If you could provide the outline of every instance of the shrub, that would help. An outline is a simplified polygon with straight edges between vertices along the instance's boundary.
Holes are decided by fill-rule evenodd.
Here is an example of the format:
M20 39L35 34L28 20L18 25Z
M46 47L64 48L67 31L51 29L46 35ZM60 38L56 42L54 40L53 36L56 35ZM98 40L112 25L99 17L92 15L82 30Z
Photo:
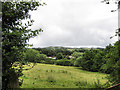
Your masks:
M44 62L41 63L50 64L55 64L55 61L57 61L49 58L45 58L47 59L42 61Z
M64 59L62 60L58 60L56 61L56 65L68 66L72 66L72 64L70 60Z
M79 52L75 52L71 55L76 58L77 58L83 55L83 53Z
M74 66L79 67L81 62L81 59L83 58L79 57L74 61Z
M38 51L33 49L27 49L25 53L25 61L34 62L41 60L40 59L40 55Z
M62 53L58 53L56 56L56 59L63 59L63 54Z
M47 58L48 57L44 54L40 54L39 56L40 58L38 59L42 60L46 60Z
M97 52L97 50L89 50L91 51L86 51L83 55L82 60L81 58L81 63L80 64L83 69L90 71L92 70L92 66L94 62L93 60L95 55Z
M47 56L44 54L40 54L39 51L38 51L34 49L27 49L25 53L24 52L25 56L25 61L32 62L36 62L40 63L42 59L43 60L47 60L46 59Z

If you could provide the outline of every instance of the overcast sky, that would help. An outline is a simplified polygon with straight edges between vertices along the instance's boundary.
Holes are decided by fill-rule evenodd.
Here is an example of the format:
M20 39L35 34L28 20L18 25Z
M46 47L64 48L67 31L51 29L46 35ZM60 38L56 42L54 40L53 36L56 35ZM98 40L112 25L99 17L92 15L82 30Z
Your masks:
M100 46L104 47L109 44L112 43L114 43L117 39L117 37L116 37L112 39L109 38L115 34L115 31L118 27L118 12L111 12L111 10L113 10L117 8L117 7L115 4L107 5L105 3L101 3L101 0L43 0L47 5L42 7L41 5L38 9L38 10L30 12L32 20L36 20L31 28L34 29L32 30L42 28L43 30L37 37L30 39L29 43L34 45L32 46L35 47L54 46Z

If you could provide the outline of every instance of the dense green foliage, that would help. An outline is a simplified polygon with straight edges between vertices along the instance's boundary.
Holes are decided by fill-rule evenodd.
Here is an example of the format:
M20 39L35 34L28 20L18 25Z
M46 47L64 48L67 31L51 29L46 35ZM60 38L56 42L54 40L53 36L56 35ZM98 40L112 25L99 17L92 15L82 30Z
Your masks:
M56 59L63 59L63 54L62 53L58 53L56 56Z
M109 73L110 73L110 78L109 76L110 83L111 81L114 85L115 84L119 83L120 79L120 75L119 77L120 73L120 41L119 41L115 43L115 45L110 48L109 51L105 56L105 63L103 68L103 72L104 70Z
M40 60L46 60L46 58L47 56L43 54L40 54L39 51L32 49L27 49L24 54L25 54L25 59L24 57L25 61L30 62L40 62Z
M104 60L104 64L101 66L101 70L106 73L110 73L110 76L108 77L110 82L112 82L112 84L116 84L120 83L120 39L113 45L115 46L111 46L111 45L106 47L104 53L103 51L104 55L102 59ZM118 8L115 10L111 10L111 12L114 12L118 10L119 12L120 6L120 0L114 0L113 2L118 5ZM119 35L120 31L120 27L118 27L118 28L115 33L116 33L113 37L109 37L112 38L115 36L116 36L120 37L120 33ZM107 3L105 4L110 4L111 3L110 0L105 0L101 1Z
M74 57L74 59L75 59L81 56L82 56L83 53L79 52L75 52L77 51L73 52L74 53L70 55Z
M75 49L73 53L72 55L71 53L72 59L71 57L71 62L73 65L79 67L77 66L81 66L80 65L79 61L80 63L80 58L82 58L83 53L82 48L81 50L79 49ZM84 50L84 49L83 48L83 50ZM78 51L80 52L77 52Z
M108 46L103 50L91 50L84 53L82 59L80 59L80 66L84 69L90 71L96 71L110 74L109 78L108 76L110 82L114 84L115 84L119 83L120 79L120 75L119 77L120 73L120 41L117 42L113 45L115 46L110 45Z
M40 53L45 54L48 56L55 56L59 53L62 53L64 55L71 55L72 53L73 52L69 50L69 49L61 47L48 47L44 48L32 48L38 50Z
M3 56L2 61L3 64L2 69L2 85L3 89L11 88L15 88L19 87L18 78L18 77L22 75L22 70L21 68L16 71L15 68L12 67L13 63L17 61L22 62L24 60L23 53L26 45L27 46L29 45L27 44L26 44L29 39L38 35L42 30L34 30L28 29L29 25L30 27L34 21L30 19L29 10L31 10L32 11L37 9L37 7L41 5L40 3L36 2L3 2L2 5L2 29L3 27L2 32L2 58ZM28 20L26 24L25 22L25 25L22 24L22 20L24 19L26 19ZM20 64L19 64L20 66L22 65Z
M98 71L102 63L102 58L101 60L102 56L101 54L102 50L89 50L91 51L87 51L84 55L83 53L83 56L81 60L81 64L80 64L83 68L83 69L91 71Z
M56 65L67 66L72 66L72 64L70 60L64 59L59 59L61 60L57 60L55 63Z
M82 57L81 56L77 58L75 58L77 59L73 61L73 58L71 62L73 65L73 66L80 67L82 66L80 66Z

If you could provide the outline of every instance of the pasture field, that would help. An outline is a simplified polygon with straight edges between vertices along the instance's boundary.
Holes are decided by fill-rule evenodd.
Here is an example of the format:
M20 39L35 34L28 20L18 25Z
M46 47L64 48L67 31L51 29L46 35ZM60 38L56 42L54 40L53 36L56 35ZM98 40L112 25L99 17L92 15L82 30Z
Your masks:
M35 65L35 67L29 70L24 70L23 73L24 75L19 79L23 79L23 83L21 87L22 88L93 88L100 87L104 84L106 83L107 79L105 77L108 75L106 74L105 74L97 72L91 72L83 70L79 67L65 66L52 65L48 64L43 64L37 63L37 65ZM30 68L29 67L25 65L24 67L26 68Z

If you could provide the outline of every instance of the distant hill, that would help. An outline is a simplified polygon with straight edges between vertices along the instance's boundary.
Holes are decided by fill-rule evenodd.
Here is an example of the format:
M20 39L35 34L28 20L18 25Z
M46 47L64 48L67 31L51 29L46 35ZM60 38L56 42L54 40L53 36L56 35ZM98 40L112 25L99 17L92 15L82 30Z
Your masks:
M65 48L70 49L76 49L74 48L78 49L76 48L83 49L92 49L90 48L102 49L106 47L98 46L44 46L42 47L38 47L41 48L45 48L49 49L50 48L63 49Z

